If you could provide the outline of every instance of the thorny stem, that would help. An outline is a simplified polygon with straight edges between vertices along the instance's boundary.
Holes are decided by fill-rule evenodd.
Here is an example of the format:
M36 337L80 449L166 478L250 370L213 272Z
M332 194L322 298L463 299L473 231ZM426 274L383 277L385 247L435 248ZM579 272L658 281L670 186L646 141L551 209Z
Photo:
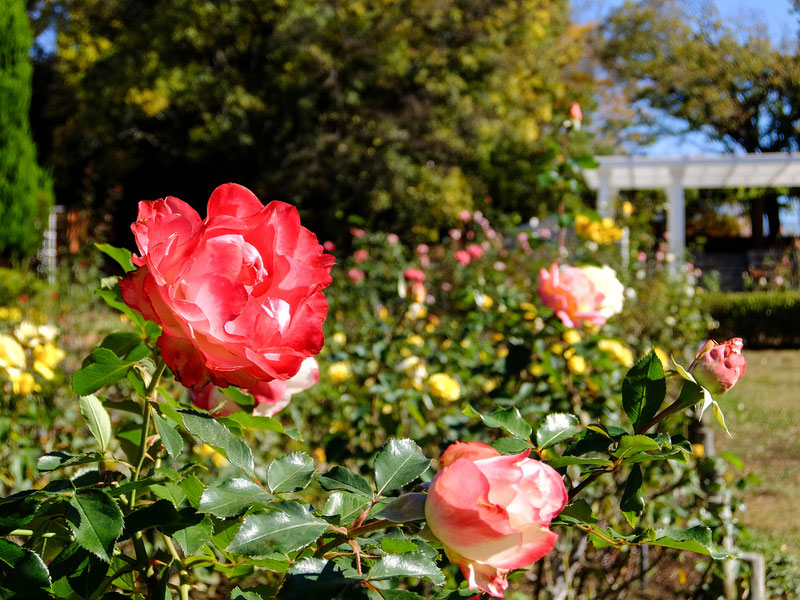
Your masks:
M397 526L401 525L388 520L380 520L369 524L353 528L346 533L341 534L329 542L319 547L314 556L321 557L329 551L350 540L362 535L383 529L389 526Z

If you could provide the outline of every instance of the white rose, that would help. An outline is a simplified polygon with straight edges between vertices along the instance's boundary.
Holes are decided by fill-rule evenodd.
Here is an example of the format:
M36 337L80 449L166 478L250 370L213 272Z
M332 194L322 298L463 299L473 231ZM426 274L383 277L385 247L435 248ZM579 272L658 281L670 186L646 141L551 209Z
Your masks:
M605 296L598 310L606 319L622 311L624 299L625 289L621 282L617 279L615 270L605 265L603 267L587 266L581 267L581 269L594 285L598 291Z

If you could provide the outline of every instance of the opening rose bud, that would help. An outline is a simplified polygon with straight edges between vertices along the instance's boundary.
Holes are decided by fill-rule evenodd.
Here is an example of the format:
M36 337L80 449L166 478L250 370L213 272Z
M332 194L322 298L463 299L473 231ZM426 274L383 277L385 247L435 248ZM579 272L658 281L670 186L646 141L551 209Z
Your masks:
M550 522L566 505L568 498L561 476L548 465L528 457L528 451L515 455L501 455L494 448L478 442L456 443L447 448L440 459L441 469L429 486L425 509L426 519L431 531L442 541L447 557L461 568L471 590L479 589L501 599L508 586L507 576L510 571L526 567L541 558L553 548L558 535L548 529Z
M705 388L714 396L725 393L734 386L745 373L747 362L742 353L743 343L742 338L734 338L720 344L712 340L708 340L699 351L689 370L699 384Z
M301 225L296 207L275 201L265 206L248 190L234 183L219 186L210 197L205 221L186 203L172 196L152 202L140 202L138 218L132 227L140 254L131 258L138 267L119 283L124 301L148 319L162 326L163 332L158 341L164 360L184 385L200 392L210 381L221 387L232 385L247 389L265 381L288 379L297 373L304 359L319 353L324 341L322 326L329 306L322 290L332 281L329 272L336 259L324 253L314 234Z

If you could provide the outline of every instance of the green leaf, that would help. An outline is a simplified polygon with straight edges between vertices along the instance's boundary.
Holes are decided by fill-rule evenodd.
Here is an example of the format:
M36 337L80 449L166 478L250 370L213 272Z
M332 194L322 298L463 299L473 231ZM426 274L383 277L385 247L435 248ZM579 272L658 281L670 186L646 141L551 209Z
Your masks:
M181 410L179 412L188 431L223 454L231 463L241 468L248 475L254 478L254 458L251 450L243 440L235 435L226 427L212 417L190 410Z
M99 347L107 348L116 354L120 359L128 361L137 361L149 355L151 351L143 341L142 336L136 333L130 332L114 332L104 338Z
M529 439L531 435L532 429L531 425L522 417L519 411L516 407L509 407L495 410L486 415L481 415L481 418L486 426L493 428L501 428L518 438L525 439Z
M238 516L254 505L268 506L272 499L268 493L254 482L243 478L234 478L217 486L206 489L200 500L199 507L200 512L209 513L217 517L226 518Z
M562 456L549 459L547 461L550 466L554 468L558 468L570 465L600 466L607 467L613 465L611 460L600 458L591 458L572 456Z
M629 435L621 438L617 449L613 454L616 458L623 458L637 453L660 449L659 445L655 440L643 435Z
M423 493L408 493L395 498L380 510L379 516L390 521L397 523L403 523L424 520L425 516L424 510L427 494Z
M168 535L172 535L176 532L199 524L205 517L201 514L197 513L193 507L186 507L177 509L170 500L162 499L134 511L126 516L124 530L121 537L125 539L140 531L155 527Z
M620 503L620 507L626 519L631 527L635 527L644 508L644 504L642 488L643 481L641 467L635 463L627 479Z
M692 551L698 553L711 556L716 559L726 558L727 554L717 550L713 543L711 529L701 526L697 526L691 528L679 530L672 530L662 529L656 530L651 534L656 538L647 541L648 544Z
M537 431L536 438L538 446L543 449L548 448L560 442L570 438L580 432L579 421L574 415L563 413L553 413L547 415Z
M586 500L580 499L567 505L558 516L559 521L582 523L592 525L598 522L598 518L594 514L590 506Z
M267 600L267 597L261 595L255 592L247 590L242 590L237 586L231 593L230 600Z
M272 493L292 492L303 489L310 483L315 472L313 461L306 453L296 452L271 462L267 470L267 485Z
M204 485L196 475L189 475L179 482L179 486L183 490L190 505L197 508L205 489Z
M28 549L22 547L0 538L0 584L10 590L31 598L37 589L46 588L51 584L49 572L39 555Z
M430 466L430 459L426 458L417 444L409 439L392 439L377 455L374 462L375 478L378 491L378 496L403 486L420 476Z
M301 548L317 540L328 528L327 523L311 514L305 506L290 501L272 505L278 510L248 515L227 550L231 552L252 556L264 556L276 552L287 553Z
M118 263L126 273L136 269L131 260L132 252L125 248L116 247L105 243L95 243L96 248L107 255Z
M72 379L72 386L75 393L81 396L92 394L106 385L116 382L125 377L128 370L136 361L121 360L111 349L101 347L93 350L84 362L84 366L75 372Z
M144 327L146 321L140 314L128 306L122 299L120 291L114 277L114 285L112 289L104 288L99 288L95 289L95 293L99 296L112 308L118 310L130 318L133 323L140 327Z
M666 383L662 363L652 349L647 355L629 370L622 384L622 399L623 407L635 430L645 425L654 417L664 400L666 392Z
M413 542L409 540L387 537L383 537L380 542L381 544L381 549L385 552L391 554L401 554L411 552L418 552L418 546Z
M70 499L68 508L65 513L65 517L72 530L76 540L82 547L91 552L106 562L110 562L112 550L116 540L123 532L123 515L117 503L107 494L100 490L80 490Z
M173 459L183 450L183 438L170 421L154 412L153 415L157 430L164 447Z
M491 443L492 447L502 454L516 454L532 448L530 441L516 438L500 438Z
M373 496L373 490L367 481L362 477L340 466L337 466L332 469L323 475L317 475L318 480L323 489L330 491L337 490L345 490L371 499Z
M81 412L85 419L92 434L98 442L102 452L106 451L112 435L111 425L109 416L102 404L95 395L88 395L86 396L81 396L79 402Z
M51 472L63 468L100 462L104 460L104 456L102 454L95 452L73 455L58 451L54 451L43 455L37 460L37 468L41 473Z
M368 572L367 579L372 580L388 579L396 577L410 577L427 579L437 585L444 585L445 578L435 562L421 552L412 552L403 554L389 554L384 556L374 564Z
M329 517L339 517L339 524L344 525L348 525L364 511L369 506L371 501L363 496L340 490L334 492L329 496L323 509L322 514Z
M238 411L224 418L222 422L229 421L235 422L239 426L249 427L265 431L271 431L289 436L294 439L301 439L292 431L286 431L278 420L272 417L260 416L256 416L244 411ZM234 388L224 388L230 390Z
M198 549L211 540L213 533L213 526L210 518L206 516L197 524L179 530L174 533L172 537L177 541L187 556L194 554Z

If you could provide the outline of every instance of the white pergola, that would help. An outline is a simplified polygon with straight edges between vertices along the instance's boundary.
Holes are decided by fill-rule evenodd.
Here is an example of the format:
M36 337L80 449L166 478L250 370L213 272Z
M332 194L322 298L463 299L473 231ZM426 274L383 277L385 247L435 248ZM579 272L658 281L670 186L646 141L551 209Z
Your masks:
M583 175L590 188L597 191L597 210L603 216L613 217L615 212L615 195L621 190L664 189L668 199L668 216L669 250L677 257L682 257L685 251L685 189L709 189L755 187L800 187L800 153L779 152L758 154L667 157L633 156L597 156L598 167L594 169L583 169Z

